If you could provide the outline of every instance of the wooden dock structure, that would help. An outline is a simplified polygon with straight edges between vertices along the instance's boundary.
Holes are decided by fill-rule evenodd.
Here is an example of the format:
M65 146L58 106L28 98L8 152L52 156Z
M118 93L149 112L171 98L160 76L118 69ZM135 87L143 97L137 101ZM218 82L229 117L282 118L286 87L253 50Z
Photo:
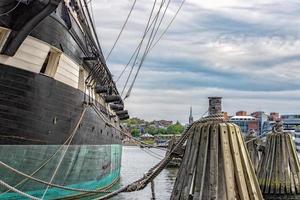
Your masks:
M265 199L300 199L300 164L297 152L295 146L294 142L290 133L284 132L282 127L282 123L278 122L273 128L272 132L267 137L266 143L266 147L259 166L257 175L261 189Z
M245 137L245 141L248 152L254 168L255 170L255 172L257 172L261 156L261 152L259 151L262 141L261 143L261 139L257 138L255 131L250 131L248 135Z
M248 153L239 127L234 124L225 122L221 109L221 98L217 97L210 97L209 113L210 115L203 120L195 121L190 130L194 132L188 138L184 155L171 196L171 200L188 199L202 200L216 199L229 200L233 199L242 200L261 200L263 199L253 166Z

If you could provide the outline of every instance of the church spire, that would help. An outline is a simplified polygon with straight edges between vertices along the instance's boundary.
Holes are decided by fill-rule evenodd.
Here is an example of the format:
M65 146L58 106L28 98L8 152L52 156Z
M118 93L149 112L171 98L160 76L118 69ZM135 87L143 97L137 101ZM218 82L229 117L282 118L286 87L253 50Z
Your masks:
M191 105L190 110L189 123L189 124L193 123L193 118L192 111L192 107Z

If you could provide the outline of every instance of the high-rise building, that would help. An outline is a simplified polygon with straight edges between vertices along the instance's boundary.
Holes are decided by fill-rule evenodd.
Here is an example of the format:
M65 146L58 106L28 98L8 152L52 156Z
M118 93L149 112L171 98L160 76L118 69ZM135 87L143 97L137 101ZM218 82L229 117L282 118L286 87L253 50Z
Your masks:
M192 110L192 105L190 108L189 122L189 124L193 123L193 119Z

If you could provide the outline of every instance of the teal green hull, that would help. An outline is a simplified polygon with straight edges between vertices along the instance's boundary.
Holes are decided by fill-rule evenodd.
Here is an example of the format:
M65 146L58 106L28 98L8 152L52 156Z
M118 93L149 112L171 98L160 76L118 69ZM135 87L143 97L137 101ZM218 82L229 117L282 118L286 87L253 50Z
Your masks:
M120 176L122 151L122 146L117 144L112 145L96 145L90 146L86 145L78 146L68 149L66 156L66 162L63 162L58 173L54 178L53 183L70 187L90 190L94 190L108 187L118 180ZM30 180L21 186L17 187L20 190L38 198L41 198L47 186ZM50 187L45 196L44 199L54 199L73 196L81 193L77 192L71 191ZM57 158L55 158L40 171L34 177L47 181L49 180L58 162L60 155L56 155ZM0 178L9 184L13 186L20 182L24 178L7 170L0 169ZM6 158L5 162L22 171L29 174L36 170L43 162L39 162L39 165L32 167L32 162L27 162L27 166L31 166L31 169L21 169L22 163L18 163L15 159L10 162ZM10 200L27 199L14 192L9 192L4 194L0 194L0 199ZM13 155L15 153L14 157L20 153L17 148L14 152L10 153ZM2 149L9 147L0 146L1 152L7 152ZM6 191L6 189L0 187L0 193ZM45 146L33 147L36 148L45 148ZM26 166L25 161L23 166ZM8 158L11 156L5 156Z

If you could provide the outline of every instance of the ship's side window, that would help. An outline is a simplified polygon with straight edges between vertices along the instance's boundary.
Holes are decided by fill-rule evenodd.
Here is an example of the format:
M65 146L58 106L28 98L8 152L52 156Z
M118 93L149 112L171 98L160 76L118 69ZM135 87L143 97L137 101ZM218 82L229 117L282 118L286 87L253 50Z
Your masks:
M48 52L48 54L46 58L40 71L40 73L42 73L52 77L54 77L55 73L56 73L60 58L61 54L58 50L52 49Z
M1 50L5 42L7 37L8 37L9 31L8 29L2 28L0 26L0 50Z

